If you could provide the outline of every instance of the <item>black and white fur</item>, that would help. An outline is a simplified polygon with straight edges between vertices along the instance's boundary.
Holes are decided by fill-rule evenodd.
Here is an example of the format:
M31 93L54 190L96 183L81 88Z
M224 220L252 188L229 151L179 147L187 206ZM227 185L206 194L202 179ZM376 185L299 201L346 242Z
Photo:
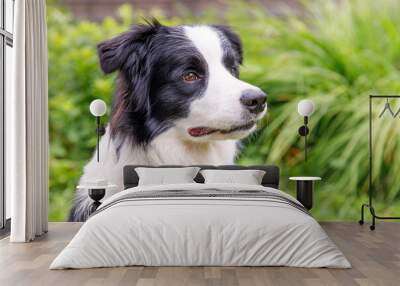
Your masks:
M233 164L237 151L237 140L245 137L255 130L255 122L264 116L266 109L266 96L260 89L239 79L239 67L242 62L242 50L240 38L226 26L209 26L205 25L166 27L154 20L151 24L133 26L131 30L98 45L98 52L102 69L106 73L118 72L117 89L114 95L110 120L100 144L100 164L96 160L95 155L85 167L80 183L103 179L119 187L107 191L106 197L123 190L122 168L128 164L138 164L151 165L174 164L188 165L193 164ZM86 190L77 190L69 221L85 221L91 201Z

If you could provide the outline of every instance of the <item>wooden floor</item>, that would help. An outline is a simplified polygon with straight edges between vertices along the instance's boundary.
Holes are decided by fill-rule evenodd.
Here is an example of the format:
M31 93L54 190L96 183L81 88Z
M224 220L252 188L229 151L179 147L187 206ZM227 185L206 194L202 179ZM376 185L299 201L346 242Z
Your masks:
M48 234L32 243L26 244L10 244L7 237L0 241L0 286L35 285L69 286L82 285L138 285L142 286L163 285L169 286L190 285L224 285L228 286L243 285L247 286L276 285L380 285L385 286L400 285L400 224L383 222L378 224L374 232L370 231L367 225L361 226L355 223L322 223L323 227L344 253L352 264L353 268L348 270L334 269L311 269L280 267L132 267L77 270L48 270L48 266L54 258L74 235L82 224L76 223L50 223L50 229Z

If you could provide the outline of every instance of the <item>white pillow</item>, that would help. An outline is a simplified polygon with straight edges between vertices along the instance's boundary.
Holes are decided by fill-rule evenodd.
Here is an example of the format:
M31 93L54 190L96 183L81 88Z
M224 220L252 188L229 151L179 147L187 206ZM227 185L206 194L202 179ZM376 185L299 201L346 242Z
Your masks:
M200 172L204 178L206 183L231 183L238 184L257 185L261 185L262 180L266 172L261 170L223 170L207 169Z
M195 183L194 179L201 168L197 167L192 167L170 168L154 168L138 167L134 169L138 175L139 179L138 186L153 185L176 184Z

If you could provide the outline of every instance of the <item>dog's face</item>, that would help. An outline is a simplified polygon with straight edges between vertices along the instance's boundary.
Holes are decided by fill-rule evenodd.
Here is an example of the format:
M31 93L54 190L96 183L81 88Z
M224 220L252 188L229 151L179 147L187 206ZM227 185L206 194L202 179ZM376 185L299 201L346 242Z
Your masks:
M239 37L225 26L187 26L167 27L155 22L151 24L135 26L131 31L100 44L99 49L100 62L104 72L108 73L119 70L119 85L113 100L111 123L112 135L121 139L131 138L135 143L146 143L169 128L175 128L182 139L201 142L218 139L239 139L245 137L254 130L256 121L263 117L266 111L266 95L258 88L239 80L239 67L242 62L242 49Z

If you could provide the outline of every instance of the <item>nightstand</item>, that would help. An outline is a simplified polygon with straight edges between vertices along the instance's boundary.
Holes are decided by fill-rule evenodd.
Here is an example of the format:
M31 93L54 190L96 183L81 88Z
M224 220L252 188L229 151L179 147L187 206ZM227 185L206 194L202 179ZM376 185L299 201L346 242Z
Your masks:
M303 204L304 207L309 210L312 208L313 204L313 186L315 181L318 181L322 179L319 177L290 177L289 180L296 181L297 188L296 191L296 196L298 201Z
M88 190L88 194L89 196L93 201L92 205L90 207L89 214L92 214L101 204L100 200L105 196L107 188L108 189L118 187L115 185L111 184L107 184L107 182L102 180L101 181L94 183L90 183L82 185L77 186L78 189L86 189Z

